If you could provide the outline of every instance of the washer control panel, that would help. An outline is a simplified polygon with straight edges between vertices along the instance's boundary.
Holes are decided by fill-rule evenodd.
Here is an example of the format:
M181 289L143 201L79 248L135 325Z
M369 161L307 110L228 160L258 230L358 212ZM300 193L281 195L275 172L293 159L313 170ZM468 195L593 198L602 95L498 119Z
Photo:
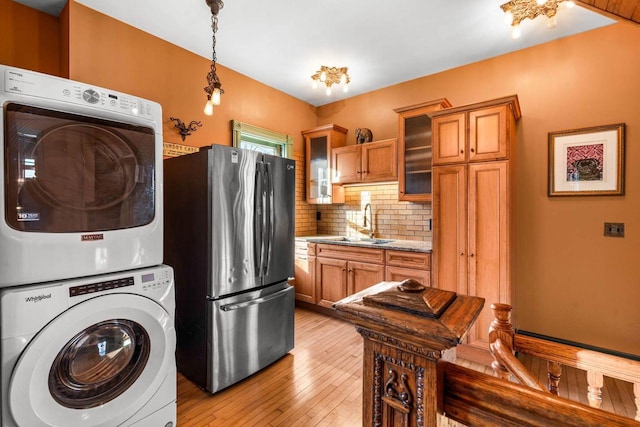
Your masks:
M92 87L85 84L53 76L18 69L6 68L4 78L4 91L12 93L40 98L67 102L80 105L90 105L102 109L153 120L157 116L161 114L154 103L143 99L117 92L97 87ZM155 107L158 111L154 112Z
M84 285L69 287L69 296L72 297L84 295L99 292L131 286L133 286L135 282L133 277L126 277Z

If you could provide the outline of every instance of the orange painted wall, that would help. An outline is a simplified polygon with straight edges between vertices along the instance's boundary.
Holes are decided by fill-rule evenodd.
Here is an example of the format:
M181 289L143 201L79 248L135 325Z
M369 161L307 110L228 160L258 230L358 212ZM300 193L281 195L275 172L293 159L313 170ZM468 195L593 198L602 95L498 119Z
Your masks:
M69 77L155 100L163 104L165 141L182 143L167 117L173 115L185 120L202 120L205 126L186 139L186 144L200 146L213 143L230 144L229 120L235 119L294 135L296 152L302 152L301 130L332 122L351 129L346 140L354 144L353 128L370 127L376 140L397 137L397 115L392 109L446 96L456 106L517 93L524 114L518 125L517 208L517 241L515 323L521 329L640 355L640 311L637 306L640 301L640 149L640 79L640 27L618 24L418 79L315 109L305 103L220 66L220 75L227 94L212 118L203 115L205 77L209 61L73 2L68 3ZM620 122L627 123L626 196L547 198L547 132ZM12 22L32 23L44 17L30 18L30 10L8 0L0 0L0 62L47 72L39 61L43 43L23 39L19 45L33 66L26 66L15 50L13 36L21 31ZM625 222L626 235L623 239L602 237L604 222Z
M45 14L16 2L9 0L0 0L0 64L12 66L62 76L60 62L60 27L58 18Z
M220 65L216 66L225 92L222 97L222 104L214 110L214 116L205 116L203 110L206 99L205 87L210 61L149 34L74 2L69 2L69 74L72 79L86 82L153 100L163 105L164 141L194 146L202 146L214 144L231 145L231 132L230 121L233 119L294 136L294 151L303 151L300 130L314 127L316 122L315 108L310 105ZM183 142L177 130L170 120L171 115L188 123L193 120L201 121L203 125Z
M514 313L515 325L522 329L619 351L640 355L640 175L640 27L627 24L617 24L408 82L318 108L319 124L336 123L347 128L370 127L376 139L396 137L397 118L393 108L445 97L455 106L516 94L519 98L523 116L518 125L517 210L516 298ZM571 197L551 198L547 197L547 132L626 122L626 195L613 197ZM625 222L625 238L603 237L603 226L604 222ZM354 143L354 134L350 131L347 144Z

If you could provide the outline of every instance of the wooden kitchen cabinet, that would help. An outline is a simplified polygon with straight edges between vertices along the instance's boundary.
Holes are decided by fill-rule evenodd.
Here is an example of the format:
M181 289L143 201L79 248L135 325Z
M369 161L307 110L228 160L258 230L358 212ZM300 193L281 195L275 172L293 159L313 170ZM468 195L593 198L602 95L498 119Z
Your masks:
M316 204L344 203L344 193L338 184L332 184L331 180L332 174L331 152L333 148L346 146L346 134L348 130L335 124L331 124L308 130L302 131L305 144L306 168L306 197L307 203Z
M316 262L316 292L318 296L317 305L330 308L335 302L347 296L378 283L384 280L384 250L351 246L324 244L317 244L316 251L317 255Z
M332 149L332 157L333 173L332 182L339 184L359 183L389 181L396 181L398 176L397 169L397 140L394 138L369 143L353 145L336 148Z
M473 109L454 112L441 116L433 116L433 165L440 165L456 163L501 160L509 158L510 145L508 139L508 135L512 134L515 127L515 118L509 104L492 105L490 100L488 103L477 104Z
M386 258L385 281L402 281L408 279L413 279L426 286L431 286L431 255L428 253L392 250L386 250Z
M516 140L515 125L521 114L517 97L513 96L433 113L434 138L433 197L432 213L433 217L433 286L461 294L485 298L485 306L469 333L468 343L473 347L488 349L488 329L493 318L489 304L496 302L512 304L514 290L515 208L514 201L515 171L513 160ZM460 123L465 123L461 132Z
M316 243L309 243L305 241L295 241L295 279L294 284L296 300L307 302L313 304L317 303L317 298L315 290L315 264L316 264L315 249Z
M400 201L423 202L431 201L432 132L431 118L428 114L452 106L447 99L443 98L411 106L394 109L398 116L398 197Z

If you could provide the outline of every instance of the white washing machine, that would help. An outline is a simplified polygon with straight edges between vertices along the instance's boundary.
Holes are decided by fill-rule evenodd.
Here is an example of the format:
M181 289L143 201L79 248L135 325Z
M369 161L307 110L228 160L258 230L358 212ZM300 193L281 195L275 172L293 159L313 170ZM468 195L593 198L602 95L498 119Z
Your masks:
M71 426L129 426L170 427L176 424L176 379L174 314L175 306L173 270L170 266L160 266L84 278L0 289L1 412L2 427Z

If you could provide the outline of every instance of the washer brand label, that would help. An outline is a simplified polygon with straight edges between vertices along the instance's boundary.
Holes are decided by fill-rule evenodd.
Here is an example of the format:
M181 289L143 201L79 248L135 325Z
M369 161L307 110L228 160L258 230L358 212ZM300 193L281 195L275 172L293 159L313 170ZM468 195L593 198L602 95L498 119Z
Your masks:
M104 235L100 233L101 234L89 234L81 235L81 241L93 241L102 240L104 239Z
M25 302L29 303L30 302L37 303L41 301L46 299L50 299L52 295L51 293L47 294L42 294L42 295L26 297L25 300Z
M20 222L35 221L39 221L40 217L39 213L33 212L20 212L18 213L17 214L17 220Z

